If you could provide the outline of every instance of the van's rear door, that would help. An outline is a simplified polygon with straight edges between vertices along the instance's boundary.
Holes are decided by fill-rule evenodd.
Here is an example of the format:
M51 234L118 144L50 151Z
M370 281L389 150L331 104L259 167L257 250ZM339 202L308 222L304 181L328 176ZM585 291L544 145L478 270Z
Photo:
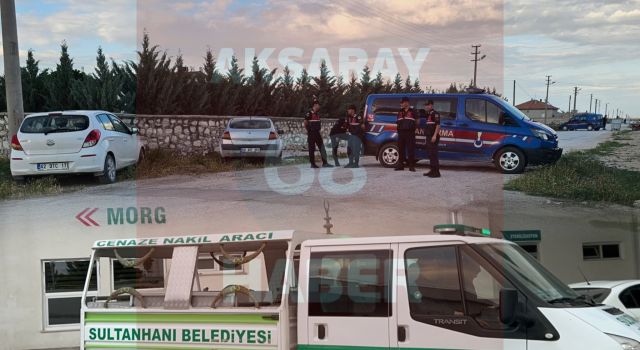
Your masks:
M306 336L299 340L298 349L315 349L319 346L342 347L348 346L388 348L390 343L391 311L393 268L393 255L390 243L346 247L342 246L322 247L311 247L309 263L309 279L302 281L307 303L299 306L306 309L299 314L307 313Z

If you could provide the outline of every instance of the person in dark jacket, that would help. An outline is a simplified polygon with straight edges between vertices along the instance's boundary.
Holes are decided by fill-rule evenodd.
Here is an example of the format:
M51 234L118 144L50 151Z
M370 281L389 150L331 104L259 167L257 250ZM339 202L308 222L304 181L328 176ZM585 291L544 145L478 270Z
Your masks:
M315 151L317 145L321 154L322 162L322 167L333 167L327 161L326 149L325 149L321 133L321 118L319 114L320 104L318 100L313 100L312 109L305 115L304 125L307 132L307 137L309 160L311 164L311 168L319 168L315 163Z
M398 137L399 159L395 170L400 171L404 170L404 164L408 164L410 171L415 172L415 133L418 116L414 110L410 106L409 97L403 97L401 101L401 111L398 113L396 122Z
M606 125L608 120L608 116L606 115L605 115L602 120L603 124L603 130L606 130Z
M440 133L440 115L433 107L434 104L432 100L428 100L425 104L426 120L425 134L426 138L426 149L428 154L430 167L430 171L423 175L429 177L436 178L441 176L439 170L438 146L440 138L439 131Z
M362 139L364 135L364 122L362 116L357 114L355 105L350 105L347 111L349 138L349 162L344 168L359 168L359 161L362 150Z
M349 137L347 133L348 131L348 120L344 117L339 117L332 127L330 131L330 136L332 147L332 154L334 161L335 166L340 166L338 158L338 150L340 141L343 140L348 142Z

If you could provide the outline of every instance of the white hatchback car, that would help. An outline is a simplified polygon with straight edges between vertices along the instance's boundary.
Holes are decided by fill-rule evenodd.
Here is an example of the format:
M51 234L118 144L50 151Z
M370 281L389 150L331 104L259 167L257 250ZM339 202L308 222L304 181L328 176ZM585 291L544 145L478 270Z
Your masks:
M640 320L640 280L623 280L621 281L593 281L570 284L569 286L579 294L583 295L587 295L594 299L597 303L613 306L630 315Z
M22 122L18 132L11 140L10 170L12 175L18 182L29 176L76 173L93 173L104 183L112 183L116 181L116 170L137 164L144 155L144 149L137 135L137 128L130 128L113 114L103 111L63 111L65 112L37 113L26 116Z

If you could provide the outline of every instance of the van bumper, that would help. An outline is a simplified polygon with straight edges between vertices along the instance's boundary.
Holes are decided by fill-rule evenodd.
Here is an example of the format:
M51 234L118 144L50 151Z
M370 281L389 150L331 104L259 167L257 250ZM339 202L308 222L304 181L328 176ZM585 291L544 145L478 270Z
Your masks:
M525 150L525 156L526 154L528 164L534 165L551 164L556 162L561 157L563 150L562 148L555 148L551 149L541 149Z

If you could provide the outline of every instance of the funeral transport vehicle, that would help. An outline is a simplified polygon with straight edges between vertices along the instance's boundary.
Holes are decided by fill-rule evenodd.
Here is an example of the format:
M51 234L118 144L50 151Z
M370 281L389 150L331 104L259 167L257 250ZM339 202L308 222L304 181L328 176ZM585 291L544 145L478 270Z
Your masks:
M10 167L13 178L18 181L22 181L27 177L32 176L88 173L96 175L103 184L116 182L117 170L134 165L144 156L144 148L138 137L138 129L129 127L113 114L103 111L64 111L62 112L40 113L27 115L22 122L17 134L13 135L11 141Z
M361 349L411 348L450 349L612 349L638 349L640 345L640 323L615 307L597 304L577 294L550 273L513 242L438 227L439 234L427 235L350 238L293 231L273 231L101 240L94 243L81 303L81 349L141 348L146 349L288 349L315 350L357 347ZM114 286L100 276L99 271L110 266L129 271L130 280Z
M434 101L434 108L441 116L439 155L441 160L472 162L491 164L504 173L521 173L527 165L554 163L561 157L562 149L558 147L557 133L546 125L533 121L519 110L500 98L473 88L472 93L440 94L374 94L368 96L364 110L366 133L364 142L366 155L373 155L384 167L395 167L399 158L397 139L396 118L399 111L402 97L408 97L411 105L420 117L419 126L416 131L416 160L428 159L424 131L426 124L424 105L429 100Z
M237 158L262 158L281 159L283 151L283 142L280 136L283 132L277 129L270 118L262 117L242 117L229 120L222 136L222 141L219 146L219 153L224 159Z

